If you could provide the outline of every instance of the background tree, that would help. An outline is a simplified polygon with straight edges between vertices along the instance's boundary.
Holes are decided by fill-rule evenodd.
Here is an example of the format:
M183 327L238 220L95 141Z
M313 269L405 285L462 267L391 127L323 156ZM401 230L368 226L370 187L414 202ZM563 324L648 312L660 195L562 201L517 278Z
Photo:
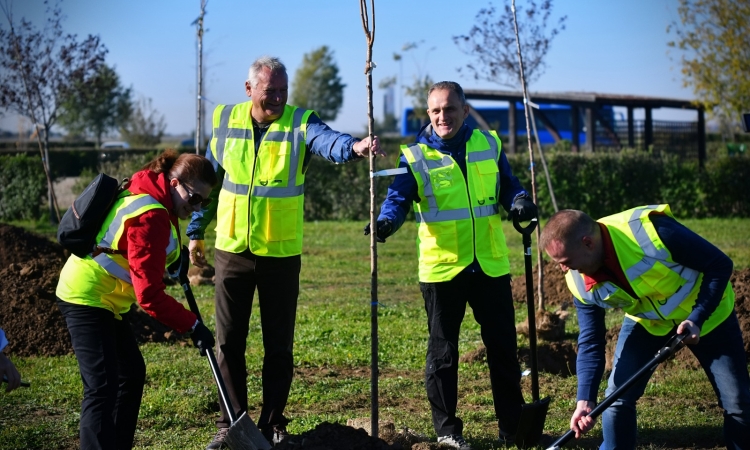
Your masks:
M721 122L731 138L741 118L741 113L750 111L750 3L746 0L680 0L679 13L680 23L673 23L667 29L667 33L674 33L676 39L667 44L672 48L678 49L682 53L681 62L684 86L691 86L696 96L710 114Z
M98 37L90 35L81 41L74 35L64 33L62 26L63 17L59 2L47 8L45 27L38 29L23 17L16 27L12 13L12 2L5 0L0 6L7 23L0 24L0 106L30 119L35 126L48 188L50 219L59 218L48 162L49 136L51 128L58 120L64 98L74 95L78 87L95 73L103 62L107 51Z
M120 129L121 137L128 142L131 146L143 148L153 147L160 143L166 129L166 123L164 115L160 114L152 105L152 99L141 97L135 106L129 119Z
M122 87L118 76L114 69L103 63L92 77L79 83L72 92L65 96L63 100L63 112L60 117L59 123L73 134L89 134L95 138L97 148L101 145L102 135L112 130L125 125L130 118L133 108L131 97L131 89Z
M476 22L467 35L454 36L453 40L462 52L473 57L476 62L457 69L459 73L468 72L477 80L484 80L514 88L520 87L518 62L512 10L507 3L500 13L491 3L489 7L480 9L476 16ZM553 7L552 0L545 0L538 4L534 0L530 0L526 8L517 7L518 29L524 63L524 71L527 83L531 84L542 74L546 66L544 60L552 41L560 31L565 30L566 15L557 20L557 25L548 31L548 25Z
M343 102L343 90L345 86L339 76L339 69L333 58L333 52L325 45L304 55L302 63L295 74L292 87L292 104L303 108L315 110L323 121L335 120Z

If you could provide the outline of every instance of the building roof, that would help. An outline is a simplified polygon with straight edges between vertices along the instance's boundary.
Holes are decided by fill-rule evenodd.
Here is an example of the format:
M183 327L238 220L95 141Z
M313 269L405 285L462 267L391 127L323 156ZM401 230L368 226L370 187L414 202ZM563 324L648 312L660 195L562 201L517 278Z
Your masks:
M661 107L699 110L703 107L692 100L617 94L608 94L588 92L559 92L555 93L543 92L531 92L530 96L531 100L536 103L565 104L583 106L589 106L593 104L602 105L660 108ZM484 89L464 89L466 100L524 101L522 91L491 90Z

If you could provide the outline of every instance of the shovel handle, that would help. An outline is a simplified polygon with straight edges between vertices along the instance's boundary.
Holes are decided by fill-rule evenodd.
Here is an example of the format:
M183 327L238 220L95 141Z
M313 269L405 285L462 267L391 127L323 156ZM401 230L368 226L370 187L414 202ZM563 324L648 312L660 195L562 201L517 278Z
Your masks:
M513 224L515 229L520 233L525 236L530 236L538 224L538 218L534 217L526 227L522 227L518 218L514 213L513 216Z
M645 375L652 373L659 364L673 355L684 346L682 341L687 337L689 333L685 332L671 337L664 347L661 348L649 362L628 379L624 383L608 396L588 414L589 417L596 418L600 415L628 389ZM556 450L572 439L575 435L574 430L569 430L568 432L552 444L547 450Z
M180 257L180 262L179 266L175 268L174 272L170 271L171 278L178 278L186 297L190 310L195 314L198 321L203 322L200 312L189 282L187 275L189 263L189 252L187 247L183 245ZM219 391L220 396L226 407L232 425L239 419L229 398L227 389L216 358L212 349L207 349L205 353L209 361L209 364Z

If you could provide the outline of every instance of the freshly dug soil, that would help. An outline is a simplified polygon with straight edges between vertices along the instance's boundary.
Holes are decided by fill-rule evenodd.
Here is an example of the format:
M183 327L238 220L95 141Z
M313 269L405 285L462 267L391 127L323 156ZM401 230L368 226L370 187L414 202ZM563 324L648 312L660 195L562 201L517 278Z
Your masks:
M4 294L0 298L0 325L6 333L9 343L7 351L18 356L42 355L51 356L67 354L72 352L69 333L55 300L55 292L61 270L66 257L61 246L47 238L7 224L0 224L0 288ZM131 326L138 342L185 341L182 337L141 310L134 306L134 312L131 316Z
M543 270L544 292L545 306L556 306L571 305L573 300L573 296L568 289L565 280L565 275L558 265L543 260ZM512 279L512 292L514 301L518 303L526 304L527 300L526 283L525 274ZM534 300L537 305L538 265L533 268Z
M283 450L395 450L405 449L400 443L390 444L382 439L370 437L364 429L326 422L323 422L311 430L299 435L293 436L288 440L275 446L274 449Z

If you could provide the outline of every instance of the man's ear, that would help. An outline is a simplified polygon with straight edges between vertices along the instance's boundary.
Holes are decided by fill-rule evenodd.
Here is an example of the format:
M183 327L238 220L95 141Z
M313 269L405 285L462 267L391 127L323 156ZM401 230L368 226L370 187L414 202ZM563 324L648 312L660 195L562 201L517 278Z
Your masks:
M251 83L248 79L246 82L245 80L245 87L246 95L249 97L253 96L252 95L252 88Z
M470 109L468 104L464 104L463 108L464 110L464 120L468 117Z
M594 242L592 238L592 237L587 235L582 238L582 242L585 247L590 250L594 250Z

